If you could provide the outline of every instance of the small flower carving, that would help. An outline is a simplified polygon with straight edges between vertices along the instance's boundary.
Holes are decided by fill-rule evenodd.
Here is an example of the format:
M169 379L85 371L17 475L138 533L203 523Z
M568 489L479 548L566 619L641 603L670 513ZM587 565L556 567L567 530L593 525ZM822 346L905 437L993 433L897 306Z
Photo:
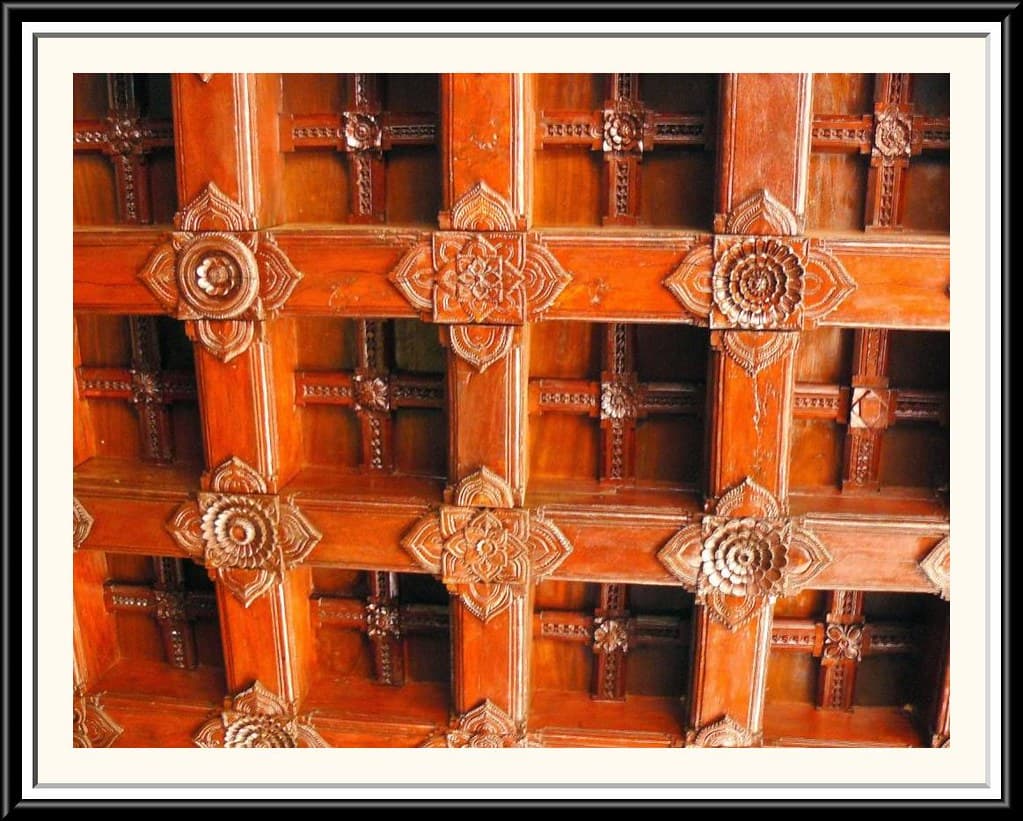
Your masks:
M362 410L382 412L386 412L390 409L389 394L389 386L386 379L379 377L368 377L362 374L356 374L353 380L353 388L356 410Z
M195 272L197 286L209 296L215 298L227 296L237 287L240 279L240 272L238 266L232 258L222 253L211 253L201 258Z
M593 647L594 651L605 654L617 651L628 652L628 630L621 620L613 619L606 619L599 617L594 620L595 629L593 636L594 640Z
M391 636L399 637L401 633L398 608L374 602L369 602L366 607L366 620L367 634L370 638Z
M910 120L905 113L894 108L887 108L878 112L875 119L874 148L887 164L900 157L908 157L911 153L912 125Z
M361 151L380 148L382 143L382 131L376 118L372 115L364 113L347 113L345 119L344 134L346 146L352 151Z
M107 137L111 153L115 155L126 155L141 152L143 136L138 120L130 118L110 119Z
M153 373L133 370L131 373L132 377L132 401L136 403L145 403L158 402L160 398L161 388L158 377Z
M601 416L607 419L618 420L636 415L636 402L635 391L632 385L619 382L610 382L601 384Z
M825 632L823 655L826 660L837 661L845 659L860 661L862 652L863 626L858 624L829 624Z
M781 590L783 577L787 561L787 529L772 521L749 518L727 520L716 528L705 541L701 555L703 576L706 587L719 589L724 594L739 597L750 595L777 595Z
M802 261L788 244L773 238L751 237L732 244L723 251L714 268L712 287L715 305L730 322L741 328L759 329L773 326L791 316L801 302L805 269Z
M604 110L603 133L603 151L608 152L614 152L643 151L643 122L641 116L629 110L613 110Z

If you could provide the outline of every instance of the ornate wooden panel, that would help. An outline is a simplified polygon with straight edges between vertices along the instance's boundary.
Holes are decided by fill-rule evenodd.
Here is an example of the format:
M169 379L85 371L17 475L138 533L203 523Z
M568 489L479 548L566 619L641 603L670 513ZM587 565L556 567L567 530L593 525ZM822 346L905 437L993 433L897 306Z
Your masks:
M76 75L74 128L75 486L73 525L75 620L74 740L77 746L941 746L949 744L949 122L947 77L924 75L347 75Z

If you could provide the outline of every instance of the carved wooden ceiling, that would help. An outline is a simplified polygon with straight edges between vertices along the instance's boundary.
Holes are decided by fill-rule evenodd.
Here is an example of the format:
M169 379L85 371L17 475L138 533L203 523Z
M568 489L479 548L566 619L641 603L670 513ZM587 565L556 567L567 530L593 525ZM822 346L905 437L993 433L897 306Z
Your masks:
M74 478L75 744L81 746L939 746L948 744L949 85L947 75L76 75L74 137L75 474Z

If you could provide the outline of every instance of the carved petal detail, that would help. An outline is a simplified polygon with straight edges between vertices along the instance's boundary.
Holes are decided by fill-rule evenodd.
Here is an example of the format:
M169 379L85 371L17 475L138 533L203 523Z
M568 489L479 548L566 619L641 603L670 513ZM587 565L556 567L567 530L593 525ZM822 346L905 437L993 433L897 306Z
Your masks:
M74 548L77 550L88 536L94 522L93 518L76 498L73 498L73 540Z
M790 595L804 588L833 561L833 557L812 531L806 528L802 519L794 520L788 547L788 556L787 571L785 575L785 595Z
M178 295L176 273L176 250L172 242L166 242L156 247L147 260L138 277L154 296L167 313L175 313L178 305Z
M941 597L946 600L950 600L950 542L949 537L945 537L937 543L934 547L919 564L919 566Z
M485 183L480 181L463 195L453 206L450 213L451 228L456 230L475 231L514 231L516 227L516 218L510 203Z
M99 748L110 747L123 732L123 728L107 715L102 708L99 695L88 695L78 687L75 693L73 707L73 746L77 748Z
M293 707L265 688L257 680L252 687L229 700L227 707L220 715L210 719L202 726L192 739L198 747L250 748L285 748L308 747L323 748L329 746L306 719L295 715Z
M684 527L676 533L658 553L658 560L690 590L695 590L701 566L701 556L703 537L702 524L696 523Z
M734 207L726 220L723 234L758 234L795 235L799 233L798 221L793 213L765 189L761 189Z
M816 240L809 245L806 259L803 300L805 318L813 325L836 309L856 288L856 284L837 257L833 256L824 242Z
M733 487L721 496L715 507L715 514L722 517L745 516L756 516L766 518L776 518L782 515L783 511L782 506L771 492L747 476L741 483Z
M322 534L291 501L280 505L280 520L279 527L281 546L286 568L296 565L305 559L322 538Z
M572 279L550 251L536 240L528 239L525 248L525 259L522 270L527 311L527 318L531 321L539 321Z
M194 559L201 562L204 551L204 544L201 529L201 518L198 506L195 502L190 500L180 506L167 524L166 528L175 541Z
M211 181L205 188L175 216L174 223L179 230L192 232L203 231L250 231L256 229L256 221L254 216L243 209L241 205L229 197Z
M260 236L256 256L261 276L261 294L263 307L268 314L272 316L280 310L302 278L302 274L296 269L278 245L272 234L265 233Z
M510 326L480 326L458 325L449 328L449 339L452 350L460 357L482 373L491 365L510 353L514 339L514 329Z
M714 267L714 258L711 246L702 238L689 252L675 271L664 280L664 284L697 320L699 325L707 325L713 300L712 275Z
M197 340L216 357L222 361L227 362L248 350L255 336L255 328L251 321L228 320L222 321L211 321L202 319L195 322L195 332Z
M752 747L755 741L753 734L745 727L726 714L723 718L700 729L690 743L691 746L702 747Z
M711 618L732 631L736 630L754 618L769 599L761 595L751 595L742 597L729 595L718 589L713 589L704 598L703 602L707 607L707 611Z
M509 508L514 506L513 492L509 484L500 476L485 466L460 481L456 487L454 493L453 503L458 506L467 507L500 507Z
M779 332L723 331L721 339L725 353L752 378L778 360L794 351L800 341L797 333Z
M232 457L223 462L213 469L209 476L208 482L210 490L214 492L239 494L243 493L268 494L268 488L266 482L256 469L237 457Z

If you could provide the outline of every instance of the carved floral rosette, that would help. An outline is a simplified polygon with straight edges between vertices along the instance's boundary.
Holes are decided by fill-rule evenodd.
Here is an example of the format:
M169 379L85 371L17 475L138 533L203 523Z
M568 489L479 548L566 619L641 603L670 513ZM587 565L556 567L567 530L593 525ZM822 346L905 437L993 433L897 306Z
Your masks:
M717 329L764 330L797 330L806 325L812 327L838 307L857 286L838 259L832 255L823 241L795 236L797 221L794 215L766 191L761 191L741 203L727 220L724 233L698 239L676 270L663 281L666 286L699 324ZM743 233L755 229L756 235Z
M324 748L329 746L315 730L308 718L296 715L294 707L267 689L257 680L250 688L227 700L224 711L204 723L192 739L197 747L250 748Z
M213 470L209 480L210 491L199 493L196 501L188 501L181 505L167 526L172 537L197 562L207 567L246 607L281 580L285 570L299 564L323 537L293 503L267 493L266 483L256 471L240 459L232 458Z
M402 541L402 545L424 569L440 577L451 592L458 595L471 613L485 622L504 611L533 584L558 567L573 550L565 535L552 523L531 511L501 507L513 498L510 487L494 473L484 469L464 479L454 491L454 505L444 505L415 524Z
M914 151L914 139L918 139L914 132L911 113L903 106L886 103L879 103L875 105L874 124L874 142L871 153L874 161L886 166L894 165L897 161L908 159Z
M518 230L518 222L509 203L481 181L464 195L450 210L450 230L437 231L408 251L389 278L406 300L430 321L449 324L519 325L540 319L572 278L535 235Z
M704 516L700 522L688 525L671 538L657 556L662 564L706 605L710 616L733 631L754 617L767 602L779 596L791 595L804 587L831 562L831 555L802 520L784 516L781 505L771 493L748 477L743 482L726 492L717 503L714 514Z
M76 687L73 704L73 746L77 748L97 748L110 747L123 732L122 728L103 710L99 696L87 694L82 687Z
M256 219L211 183L174 218L178 230L153 251L138 276L169 314L192 323L188 327L191 334L218 358L228 361L246 350L255 337L255 321L271 318L278 313L302 277L278 246L272 234L255 230Z
M456 726L449 730L436 733L429 737L421 746L426 747L471 748L501 748L534 746L529 743L523 729L517 726L510 716L489 700L486 700L460 718Z

